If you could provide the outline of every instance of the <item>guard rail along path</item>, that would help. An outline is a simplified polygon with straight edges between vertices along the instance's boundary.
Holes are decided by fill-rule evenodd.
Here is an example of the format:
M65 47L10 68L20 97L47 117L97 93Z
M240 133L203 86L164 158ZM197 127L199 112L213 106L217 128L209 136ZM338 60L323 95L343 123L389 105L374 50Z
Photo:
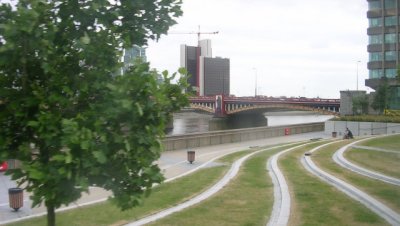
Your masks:
M374 212L380 216L392 225L400 225L400 215L379 201L371 197L371 196L357 188L348 183L333 176L325 172L315 165L310 156L303 156L301 159L303 166L310 172L320 178L324 181L334 186L347 195L352 198L358 201ZM326 146L334 143L339 141L335 141L317 147L309 151L310 154Z

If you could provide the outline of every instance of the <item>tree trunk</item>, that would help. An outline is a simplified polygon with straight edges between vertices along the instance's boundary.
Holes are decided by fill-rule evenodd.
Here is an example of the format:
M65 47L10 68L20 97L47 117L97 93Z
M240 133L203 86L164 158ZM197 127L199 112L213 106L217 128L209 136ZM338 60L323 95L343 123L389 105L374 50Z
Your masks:
M47 210L47 226L53 226L57 225L55 223L55 209L53 204L46 204Z

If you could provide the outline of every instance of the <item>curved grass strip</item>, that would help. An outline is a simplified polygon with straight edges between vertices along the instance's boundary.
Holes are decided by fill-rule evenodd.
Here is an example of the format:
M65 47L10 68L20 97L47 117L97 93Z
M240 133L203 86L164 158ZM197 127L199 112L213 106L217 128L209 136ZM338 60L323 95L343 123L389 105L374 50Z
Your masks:
M298 149L283 156L279 162L280 167L283 171L285 176L288 181L292 202L291 215L289 221L289 225L380 225L388 225L385 221L363 205L351 199L341 192L329 185L307 172L298 160L303 157L304 153L321 144L311 144L306 147ZM331 146L340 147L340 144L330 145Z
M330 174L327 173L315 165L310 156L304 156L301 160L304 167L310 172L338 189L352 198L360 202L377 214L383 218L389 223L393 225L400 225L400 215L395 212L391 209L380 202L359 189L358 189L350 184L343 181ZM324 147L333 143L337 143L337 141L319 146L309 151L309 153L313 153L318 150ZM357 141L350 144L346 145L339 149L339 151L335 152L336 159L341 158L337 156L338 152L340 156L340 151L344 150L349 146L355 143L361 141ZM351 165L347 167L351 169ZM334 160L337 161L342 161L340 160ZM367 173L366 171L362 173Z
M380 181L363 176L343 168L339 166L333 161L332 156L335 151L348 142L349 141L345 141L342 145L331 145L313 154L314 163L324 171L337 177L351 184L377 199L398 213L400 213L400 190L398 186L393 185Z
M391 177L400 178L400 148L400 135L389 135L391 136L378 137L374 139L363 142L359 145L355 146L354 144L344 155L349 160L365 168L370 169L374 171L380 172Z
M286 153L304 146L308 144L303 144L298 146L293 147L280 152L274 155L268 160L267 167L269 171L270 176L274 185L274 201L273 210L269 221L267 225L269 226L278 225L287 225L289 220L290 212L290 195L288 186L284 177L281 171L278 166L278 160L280 156Z
M272 155L284 147L279 148L274 148L264 152L255 155L244 162L238 174L230 183L217 193L210 198L196 205L154 222L150 225L237 225L265 225L271 212L273 203L273 186L265 168L266 160Z
M398 153L382 152L352 147L349 151L345 152L344 156L350 161L365 168L373 170L395 178L400 178L400 150Z
M335 162L341 166L347 169L362 175L369 177L373 179L380 180L386 183L389 183L398 186L400 186L400 179L388 176L375 171L370 170L359 166L345 159L343 155L346 150L350 147L356 144L366 140L374 139L374 137L370 138L367 138L353 142L342 147L336 151L332 157Z
M199 203L202 202L221 190L225 186L237 175L242 164L249 158L254 155L265 151L274 149L274 147L270 147L272 148L268 148L256 151L246 155L239 159L234 162L229 170L222 179L215 184L207 190L200 194L180 204L157 213L147 217L131 223L127 224L127 226L134 226L147 224L158 220L174 213L175 213ZM279 146L280 147L290 146L290 144Z
M389 150L398 150L400 146L400 136L399 134L395 134L395 135L386 136L384 137L380 137L377 139L370 140L365 142L363 142L359 145L374 147L381 148Z
M248 151L243 151L225 156L218 161L226 164L215 167L202 169L190 175L168 183L164 183L152 189L151 195L143 200L143 204L130 210L122 211L108 201L63 212L57 213L56 224L59 226L81 226L122 225L131 221L159 211L181 202L203 191L222 177L227 170L230 164L235 160L248 153ZM29 226L41 226L46 225L46 217L39 217L23 221L16 222L8 225Z

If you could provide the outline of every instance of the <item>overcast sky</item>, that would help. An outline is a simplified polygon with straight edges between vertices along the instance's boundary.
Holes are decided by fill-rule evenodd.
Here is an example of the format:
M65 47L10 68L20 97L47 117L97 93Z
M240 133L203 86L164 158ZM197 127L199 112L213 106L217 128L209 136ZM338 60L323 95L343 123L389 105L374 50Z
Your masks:
M358 82L360 90L365 90L364 81L368 76L367 63L368 59L367 46L368 38L366 31L368 24L366 13L368 5L366 0L337 0L331 1L313 0L184 0L183 7L184 15L178 19L178 24L170 28L170 32L196 32L199 24L203 32L220 31L215 35L202 35L201 38L212 39L212 45L213 57L218 56L230 59L230 76L231 94L238 96L252 96L255 92L255 77L257 73L258 94L270 96L299 96L329 98L339 98L341 90L355 90L357 86L357 70L359 77ZM153 68L175 72L180 65L180 44L197 45L197 35L193 34L164 34L158 42L150 42L147 51L147 58Z

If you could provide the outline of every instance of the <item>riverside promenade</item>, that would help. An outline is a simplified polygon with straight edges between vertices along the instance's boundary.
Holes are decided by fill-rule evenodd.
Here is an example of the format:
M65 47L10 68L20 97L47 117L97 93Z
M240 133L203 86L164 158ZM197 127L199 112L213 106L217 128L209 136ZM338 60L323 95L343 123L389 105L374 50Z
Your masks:
M275 145L284 143L308 140L316 138L328 138L328 136L322 132L314 132L308 133L276 137L235 143L224 144L212 146L194 148L189 150L196 152L196 158L192 165L187 162L187 153L188 149L163 152L158 162L159 165L167 181L171 180L178 177L194 171L209 162L206 166L212 166L213 164L212 160L221 156L238 151L265 146ZM34 217L46 215L46 210L44 206L34 208L30 208L31 204L28 193L24 192L24 206L17 212L10 208L8 202L8 188L15 187L15 183L2 173L0 175L0 224L17 221L24 219L28 219ZM83 194L79 200L69 206L62 207L57 211L62 211L74 208L77 208L93 204L107 200L107 197L111 195L111 193L95 187L90 187L90 194Z

